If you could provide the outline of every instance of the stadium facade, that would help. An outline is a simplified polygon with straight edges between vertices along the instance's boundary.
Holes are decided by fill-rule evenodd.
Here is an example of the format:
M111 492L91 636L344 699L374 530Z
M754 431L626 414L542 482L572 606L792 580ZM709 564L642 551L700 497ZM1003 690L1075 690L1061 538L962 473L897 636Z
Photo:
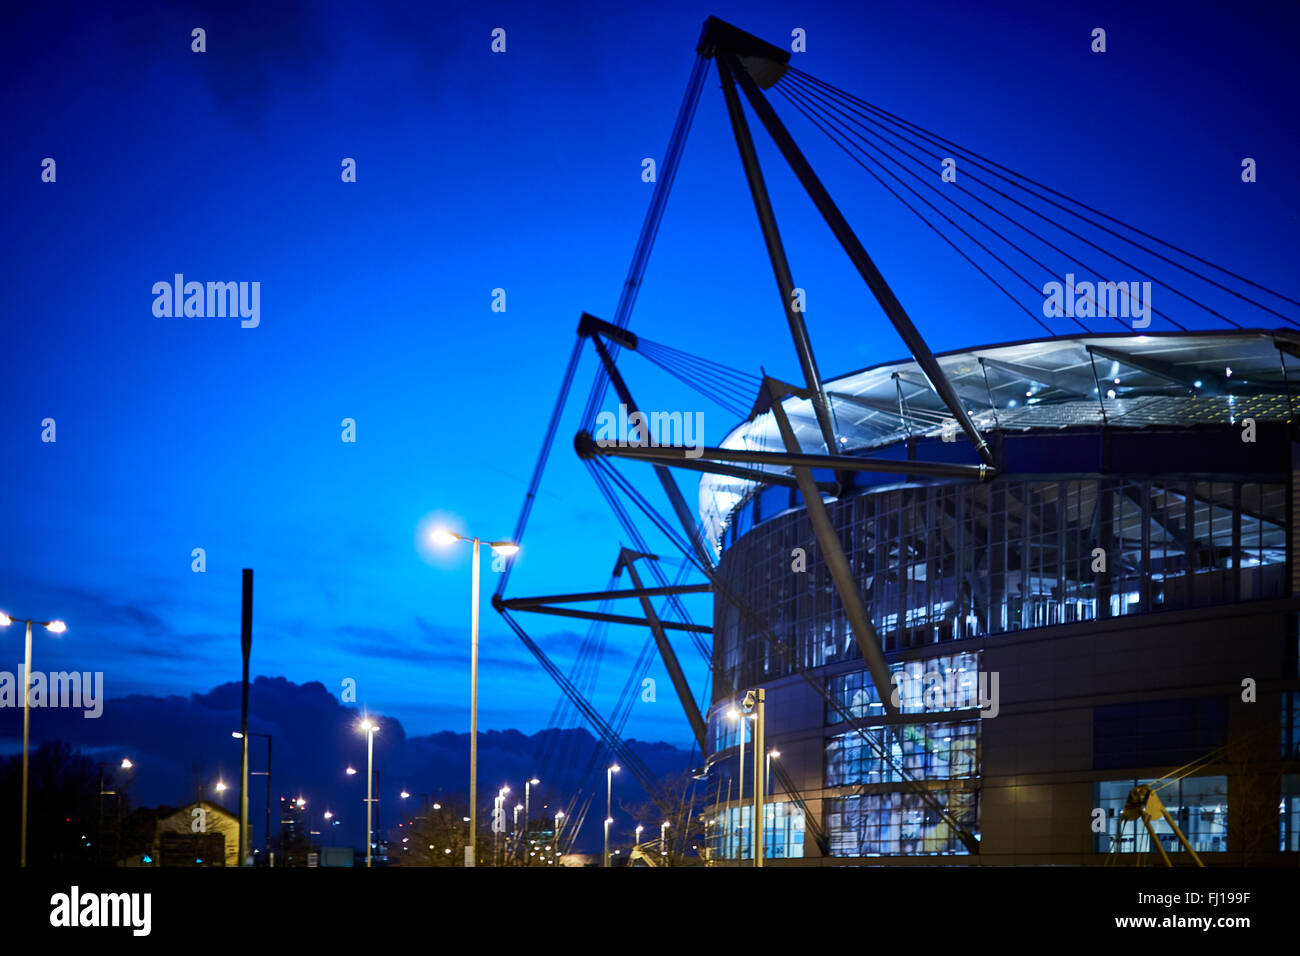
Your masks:
M1269 330L1214 333L1080 335L969 349L937 356L943 372L994 452L992 477L955 478L855 471L825 503L895 684L897 716L889 716L867 669L797 487L711 473L700 482L700 513L719 559L718 574L740 602L714 598L713 700L707 717L708 765L720 795L707 814L707 846L714 862L747 860L752 854L752 747L746 744L743 802L740 798L738 735L753 725L734 710L739 690L766 688L766 749L773 752L765 830L766 865L903 864L1102 864L1114 846L1119 812L1134 785L1151 781L1192 847L1206 863L1294 863L1300 840L1300 573L1295 561L1297 464L1291 379L1300 373L1300 334ZM828 381L824 388L843 453L881 460L980 463L914 360L881 365ZM728 434L722 448L766 451L783 447L773 414L755 414ZM823 444L811 399L788 397L781 404L803 448ZM1147 833L1130 824L1119 852L1153 852ZM1165 822L1155 832L1175 863L1191 863Z

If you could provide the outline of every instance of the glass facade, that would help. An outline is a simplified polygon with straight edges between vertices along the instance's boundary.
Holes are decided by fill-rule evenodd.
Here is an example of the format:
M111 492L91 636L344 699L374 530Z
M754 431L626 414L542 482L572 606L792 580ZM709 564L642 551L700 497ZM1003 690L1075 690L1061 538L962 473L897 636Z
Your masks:
M891 677L897 690L899 712L906 714L934 713L978 708L982 692L979 684L980 652L972 651L934 657L924 660L900 661L890 664ZM884 717L884 708L869 673L864 669L833 676L828 681L828 691L842 710L828 705L826 719L828 725L843 721L845 712L857 719ZM988 690L986 681L984 697Z
M710 860L751 859L753 854L752 823L754 809L752 805L724 807L707 822L706 837ZM803 858L805 826L804 813L795 803L788 801L764 803L765 832L764 851L767 859Z
M1171 783L1158 792L1158 796L1196 852L1227 852L1227 778L1222 776L1187 777ZM1094 835L1094 850L1099 853L1110 853L1118 831L1119 817L1130 791L1144 781L1128 779L1096 783L1094 805L1106 811L1107 833ZM1143 824L1139 821L1126 821L1118 850L1123 853L1140 852L1157 853ZM1155 832L1166 852L1182 852L1181 845L1166 821L1159 819L1151 821Z
M1289 774L1282 777L1282 798L1279 805L1279 816L1280 850L1293 852L1300 851L1300 774Z
M1281 704L1281 757L1286 760L1300 760L1300 692L1282 693Z
M825 800L827 825L831 856L856 857L902 855L964 855L968 851L952 829L917 792L891 792L866 794ZM960 824L972 832L978 832L978 792L972 789L932 790L937 799Z
M1199 481L1188 479L1136 480L1094 477L1056 480L999 479L986 483L917 485L847 498L828 505L868 612L887 652L965 638L1146 612L1190 608L1285 594L1287 488L1281 483ZM771 488L739 508L763 508L759 522L725 553L721 571L805 669L856 659L859 653L824 562L809 559L806 572L791 572L791 551L799 546L815 554L816 542L805 512L796 510L793 491ZM732 686L753 686L793 672L792 663L758 634L750 634L729 602L718 601L714 653Z
M979 720L960 722L943 722L866 728L865 735L852 731L832 737L826 746L826 786L903 782L905 773L913 779L940 780L978 777L980 768L979 753Z

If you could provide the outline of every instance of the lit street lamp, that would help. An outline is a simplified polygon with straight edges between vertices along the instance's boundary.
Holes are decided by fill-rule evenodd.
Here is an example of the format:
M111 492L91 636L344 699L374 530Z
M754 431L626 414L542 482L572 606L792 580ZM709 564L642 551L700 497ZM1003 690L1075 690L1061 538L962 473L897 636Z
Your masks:
M661 823L661 856L667 856L666 835L666 830L671 824L667 820Z
M120 797L116 790L105 790L105 771L107 766L106 762L100 762L98 766L100 771L99 790L99 824L97 836L98 845L97 849L99 858L102 862L104 845L103 828L104 817L103 808L103 798L106 794L115 796L116 824L115 830L117 847L115 851L114 864L120 847L121 813ZM119 767L124 770L131 770L135 765L126 757L120 762Z
M604 841L604 855L603 866L610 867L609 838L609 832L612 821L611 809L612 777L614 773L619 772L621 768L616 763L607 768L607 813L605 822Z
M474 867L476 848L477 788L477 719L480 569L480 551L481 539L477 537L469 538L452 531L443 529L434 531L432 536L435 543L446 544L463 541L472 543L473 549L472 563L471 658L470 792L469 796L470 814L469 840L465 850L465 866ZM518 545L508 541L489 542L489 546L495 554L507 557L513 556L519 549Z
M368 752L367 792L366 803L367 808L366 849L366 865L369 869L372 865L373 835L372 824L373 794L373 738L378 729L378 723L368 718L364 718L358 725L358 729L367 734ZM348 773L355 773L349 766Z
M520 845L526 848L528 844L527 838L530 820L530 790L531 786L540 784L540 780L534 777L525 781L525 799L524 803L525 813L523 837L523 841Z
M638 824L635 829L635 845L640 845L641 839L640 839L642 831L644 830L644 825Z
M25 659L23 679L23 753L22 776L20 860L20 867L26 867L27 828L29 784L29 699L31 686L32 660L32 624L36 623L46 628L50 633L59 634L66 632L66 625L61 620L39 621L13 618L0 611L0 626L8 626L16 620L24 622L26 626L25 639Z

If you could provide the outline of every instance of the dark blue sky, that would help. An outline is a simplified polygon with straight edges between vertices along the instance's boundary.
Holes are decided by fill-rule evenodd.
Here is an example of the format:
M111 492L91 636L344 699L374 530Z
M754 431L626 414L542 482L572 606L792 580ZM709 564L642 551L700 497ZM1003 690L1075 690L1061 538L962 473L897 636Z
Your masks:
M611 318L652 188L640 180L642 158L662 159L705 16L715 14L783 46L796 26L808 34L796 66L1256 280L1292 294L1297 220L1294 4L1236 14L1219 4L963 3L377 4L241 3L10 6L0 51L6 148L0 154L6 299L0 384L0 609L67 620L65 637L38 636L36 669L105 671L108 696L186 694L238 679L239 568L257 569L254 674L358 687L358 704L400 718L411 735L467 726L469 549L433 556L417 545L418 530L434 515L486 537L510 535L582 309ZM753 372L799 376L714 74L710 75L631 327L648 337ZM774 96L773 100L935 351L1039 335L1039 329ZM905 351L768 142L758 143L824 375L901 357ZM604 587L620 533L569 446L594 365L589 352L508 593L513 596ZM545 726L558 693L489 608L485 612L480 726L533 732ZM152 285L178 272L196 280L261 282L261 325L243 330L236 319L154 317ZM710 443L736 423L633 356L624 366L644 406L703 411ZM659 701L634 708L629 735L686 746L690 735L658 666ZM608 712L646 636L615 628L596 700ZM582 636L565 622L524 615L520 620L567 666ZM0 634L0 666L12 671L21 654L21 633ZM683 640L682 658L697 689L705 669ZM1110 52L1091 54L1088 34L1105 27ZM1241 157L1258 160L1259 182L1240 182ZM192 27L206 28L208 53L190 52ZM340 182L342 158L357 159L358 183ZM57 183L39 181L44 157L57 159ZM489 52L494 27L507 30L506 54ZM357 443L340 441L342 418L356 419ZM57 443L41 442L42 419L57 420ZM190 571L195 547L207 549L207 573ZM490 311L496 287L507 290L507 312Z

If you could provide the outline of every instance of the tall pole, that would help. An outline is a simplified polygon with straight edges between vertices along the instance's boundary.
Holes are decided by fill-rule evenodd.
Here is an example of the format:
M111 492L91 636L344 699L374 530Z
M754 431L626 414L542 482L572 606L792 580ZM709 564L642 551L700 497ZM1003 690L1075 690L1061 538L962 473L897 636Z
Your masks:
M465 850L465 865L472 868L475 864L476 845L477 755L477 714L479 623L480 561L480 541L476 536L472 542L473 547L472 562L472 607L471 612L472 634L470 742L470 787L469 794L470 824L468 845Z
M366 867L372 867L373 832L372 827L373 792L373 744L374 728L372 727L367 731L368 745L367 799L367 828Z
M744 776L744 759L745 749L744 732L747 716L742 710L739 717L739 762L737 808L737 842L738 848L737 865L742 866L744 842L743 836Z
M526 780L525 784L524 823L522 848L524 852L528 850L528 840L530 809L530 789L532 784L537 778L531 778ZM525 858L525 865L531 865L531 857Z
M29 782L29 698L31 686L32 651L32 623L29 618L26 622L25 645L23 715L23 751L22 774L21 818L20 866L25 868L27 856L27 829Z
M754 792L754 866L761 868L764 864L764 844L766 832L764 813L764 780L766 767L764 759L759 759L760 754L765 754L765 689L761 687L757 689L757 699L755 707L754 772L755 777Z
M241 767L239 833L239 866L247 866L250 849L248 810L249 746L248 729L249 667L251 644L253 570L246 568L242 570L242 603L241 626L242 676L241 725Z
M266 786L265 826L264 841L264 852L269 866L271 857L269 848L270 842L271 801L272 781L272 736L267 734L267 763Z
M615 770L617 765L611 765L607 770L607 809L604 830L604 859L603 864L606 868L610 866L609 834L612 816L611 809L612 781L612 775Z

